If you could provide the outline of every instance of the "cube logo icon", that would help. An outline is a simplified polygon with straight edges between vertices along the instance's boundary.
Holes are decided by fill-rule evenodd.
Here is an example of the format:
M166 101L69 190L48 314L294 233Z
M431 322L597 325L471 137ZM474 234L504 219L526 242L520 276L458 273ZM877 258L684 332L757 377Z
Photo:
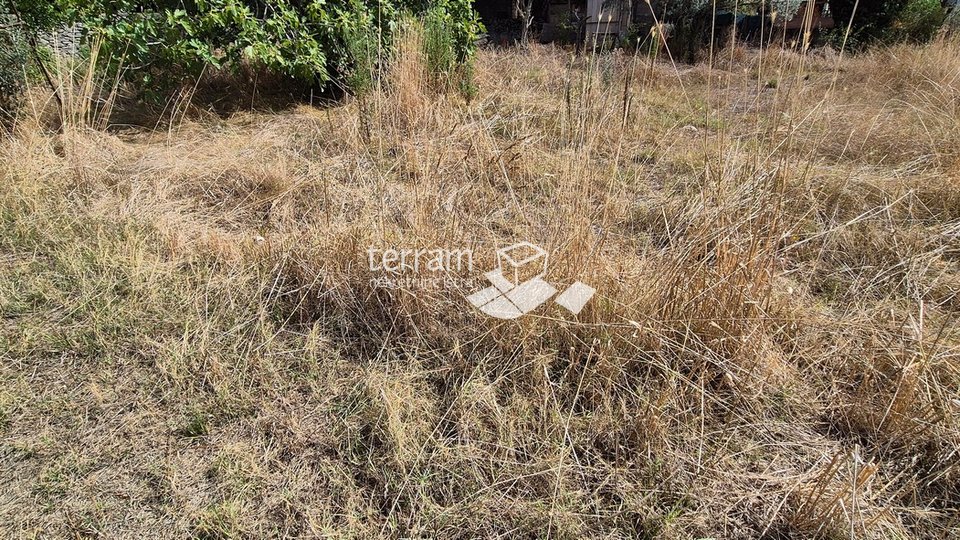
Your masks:
M547 270L548 254L541 246L523 241L497 250L497 268L483 275L492 285L467 297L468 301L485 314L500 319L515 319L534 310L546 302L557 293L557 289L543 279ZM557 296L555 302L575 315L579 313L597 290L581 282L577 281Z
M525 241L496 250L498 266L505 278L515 286L531 279L543 277L546 273L548 254L540 246Z

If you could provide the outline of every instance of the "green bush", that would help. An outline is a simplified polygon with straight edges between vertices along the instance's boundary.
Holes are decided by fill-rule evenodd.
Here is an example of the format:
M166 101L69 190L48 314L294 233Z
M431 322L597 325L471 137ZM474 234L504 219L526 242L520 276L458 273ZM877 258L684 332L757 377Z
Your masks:
M934 37L945 21L945 13L939 0L910 0L899 12L887 36L889 41L903 41L921 43L928 41Z
M29 57L28 52L29 50L21 33L14 27L0 28L0 123L6 128L10 127L21 105L22 95L26 81L26 71Z
M188 2L169 0L14 0L28 25L40 29L66 23L80 22L88 33L99 37L106 53L118 63L122 63L144 88L156 88L195 76L207 66L234 70L245 64L253 64L306 83L318 85L337 84L362 92L368 85L375 65L388 49L404 12L422 14L429 9L438 10L450 21L451 39L459 61L466 59L481 28L468 0L440 0L433 5L414 0L198 0Z
M905 41L919 43L930 40L937 32L944 22L945 16L940 0L859 0L859 4L853 0L831 0L830 5L837 25L832 34L832 40L838 43L842 42L848 25L852 19L849 36L846 40L846 46L851 49L860 49L874 43L892 43Z
M472 28L479 24L475 13L464 3L454 3L441 0L428 9L424 16L424 55L429 73L435 85L443 90L455 89L470 99L475 93L472 74Z

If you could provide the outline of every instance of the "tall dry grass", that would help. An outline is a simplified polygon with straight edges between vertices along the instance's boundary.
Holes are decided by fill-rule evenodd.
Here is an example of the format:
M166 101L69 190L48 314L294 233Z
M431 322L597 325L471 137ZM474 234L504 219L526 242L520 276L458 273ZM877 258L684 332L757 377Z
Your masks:
M4 141L0 216L3 259L0 409L3 529L6 536L52 535L250 537L274 536L825 537L943 537L958 527L958 305L957 236L960 226L957 141L960 45L952 41L887 49L852 58L775 49L719 53L715 63L679 68L618 52L575 58L556 48L480 52L477 68L478 97L468 104L431 86L419 35L413 31L371 95L333 107L179 122L169 130L118 133L75 122L51 133L40 114L22 117L15 136ZM494 266L493 250L523 238L549 250L551 283L585 281L599 292L577 318L551 305L514 322L489 319L465 305L471 282L444 289L374 288L366 262L366 247L473 247L478 273Z

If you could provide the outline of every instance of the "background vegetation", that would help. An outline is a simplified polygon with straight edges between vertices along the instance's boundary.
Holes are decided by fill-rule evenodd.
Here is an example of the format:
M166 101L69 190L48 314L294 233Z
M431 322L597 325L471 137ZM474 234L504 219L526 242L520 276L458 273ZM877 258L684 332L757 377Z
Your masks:
M451 68L468 61L482 27L468 0L370 0L324 0L259 2L240 0L199 0L187 2L146 2L134 0L55 1L3 0L24 24L23 31L32 35L75 26L99 44L101 58L108 59L107 68L121 66L127 78L135 80L140 90L168 92L178 83L196 78L204 69L237 70L248 64L319 88L331 84L362 92L369 77L391 56L393 38L405 17L427 14L449 50Z
M879 43L914 42L925 42L932 38L945 20L945 12L940 0L866 0L858 2L854 0L831 0L830 7L838 28L834 33L834 41L839 43L849 23L851 32L847 39L847 45L851 48L855 49Z

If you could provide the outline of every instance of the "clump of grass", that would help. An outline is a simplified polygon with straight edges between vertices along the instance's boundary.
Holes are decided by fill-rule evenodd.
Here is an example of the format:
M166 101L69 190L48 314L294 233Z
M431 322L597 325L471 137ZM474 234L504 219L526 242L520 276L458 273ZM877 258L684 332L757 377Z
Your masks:
M196 411L192 411L187 417L180 429L180 433L184 436L190 438L202 437L208 435L210 429L209 425L210 419L207 415L202 412Z

